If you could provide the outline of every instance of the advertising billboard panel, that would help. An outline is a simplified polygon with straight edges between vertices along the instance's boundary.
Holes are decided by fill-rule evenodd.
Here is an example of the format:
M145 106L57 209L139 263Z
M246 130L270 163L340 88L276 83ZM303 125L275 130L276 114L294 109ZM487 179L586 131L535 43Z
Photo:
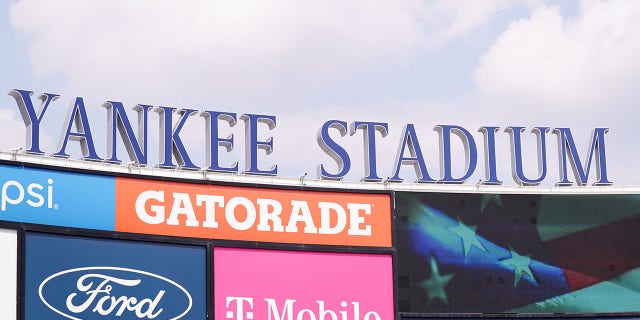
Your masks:
M114 181L113 177L39 169L19 166L0 165L0 219L8 221L33 223L59 226L105 230L113 231L114 227L115 198Z
M206 247L150 243L34 233L26 233L25 282L25 320L50 319L153 319L157 320L180 319L206 319Z
M0 318L5 319L16 319L16 305L17 301L16 297L17 283L17 232L14 230L0 229L0 261L3 261L0 265Z
M394 319L392 256L384 254L327 253L215 247L214 252L214 297L215 319L231 319L235 320L258 319L286 320L301 319L378 320L385 319Z
M466 315L462 317L438 316L439 317L402 317L401 320L504 320L508 319L527 320L581 320L585 319L594 320L638 320L640 317L630 315L618 316L607 315L599 316L590 315L586 317L574 314L556 314L552 315L543 316L537 315L519 315L510 318L506 317L476 316L470 315Z
M397 192L396 196L398 223L396 230L398 300L400 312L425 313L453 312L458 313L583 313L640 312L640 199L640 195L620 194L497 194L421 193Z
M117 177L116 182L116 231L218 239L308 244L391 247L391 200L389 194L341 193L334 192L207 185L188 183L152 181Z

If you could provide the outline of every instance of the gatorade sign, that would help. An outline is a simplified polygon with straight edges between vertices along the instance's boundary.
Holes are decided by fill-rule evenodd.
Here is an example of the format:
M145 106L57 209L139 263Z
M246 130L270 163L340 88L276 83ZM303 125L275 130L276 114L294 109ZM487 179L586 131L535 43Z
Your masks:
M174 182L161 182L136 179L116 178L116 231L218 239L311 244L391 247L391 210L389 194L339 193L334 192L286 190L244 187L203 185Z

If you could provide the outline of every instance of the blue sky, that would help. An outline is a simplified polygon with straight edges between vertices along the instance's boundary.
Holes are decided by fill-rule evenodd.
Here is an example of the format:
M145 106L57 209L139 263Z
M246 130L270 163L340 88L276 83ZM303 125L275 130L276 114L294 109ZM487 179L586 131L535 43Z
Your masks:
M260 156L263 169L277 163L280 177L295 177L306 171L313 179L319 163L335 169L335 163L316 144L316 131L328 120L388 122L389 135L377 138L378 171L382 177L391 175L403 126L410 123L415 125L430 174L439 175L438 136L432 127L442 124L460 125L472 132L480 150L478 166L470 182L484 179L481 126L571 127L579 151L585 156L593 127L610 127L606 140L609 177L616 185L640 185L639 146L637 131L640 70L640 4L636 1L274 1L67 1L24 0L1 3L0 23L0 85L7 92L14 88L61 94L44 119L42 138L46 153L55 153L68 107L77 95L85 98L99 155L106 156L106 111L99 107L107 100L121 101L127 106L143 104L277 116L277 128L261 134L274 136L274 153ZM0 151L25 144L24 126L14 99L7 95L0 99ZM193 116L182 134L193 161L204 167L204 119ZM357 180L364 175L362 133L337 139L350 152L353 166L346 180ZM511 179L508 134L502 131L497 135L499 176L508 186L516 183ZM223 129L223 134L235 134L236 148L221 158L222 165L237 161L244 167L243 124ZM548 134L549 171L545 183L551 185L558 180L556 135ZM537 172L534 134L525 134L525 172L533 177ZM157 115L151 116L149 157L157 157ZM464 158L460 146L455 146L455 171L464 172ZM407 166L400 175L408 182L415 180L414 172ZM80 157L77 143L69 144L73 158Z

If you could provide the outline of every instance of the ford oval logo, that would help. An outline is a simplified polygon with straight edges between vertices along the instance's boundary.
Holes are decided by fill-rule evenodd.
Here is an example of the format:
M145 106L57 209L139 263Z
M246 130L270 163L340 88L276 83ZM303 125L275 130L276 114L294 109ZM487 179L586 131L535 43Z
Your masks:
M171 279L149 272L128 268L101 266L77 268L61 271L46 278L39 286L39 297L46 306L55 312L67 318L77 320L104 319L106 318L172 320L180 319L188 313L192 306L192 297L186 289Z

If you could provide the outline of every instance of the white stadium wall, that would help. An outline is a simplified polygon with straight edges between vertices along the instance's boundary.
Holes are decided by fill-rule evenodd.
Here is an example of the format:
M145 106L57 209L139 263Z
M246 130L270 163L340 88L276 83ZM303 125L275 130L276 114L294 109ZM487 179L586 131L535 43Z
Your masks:
M518 317L612 317L632 319L640 314L640 189L607 187L513 188L497 186L446 186L418 184L352 183L292 180L250 176L229 181L229 175L207 177L198 172L138 168L90 162L64 166L4 159L0 164L0 318L21 320L64 319L204 319L355 320Z

